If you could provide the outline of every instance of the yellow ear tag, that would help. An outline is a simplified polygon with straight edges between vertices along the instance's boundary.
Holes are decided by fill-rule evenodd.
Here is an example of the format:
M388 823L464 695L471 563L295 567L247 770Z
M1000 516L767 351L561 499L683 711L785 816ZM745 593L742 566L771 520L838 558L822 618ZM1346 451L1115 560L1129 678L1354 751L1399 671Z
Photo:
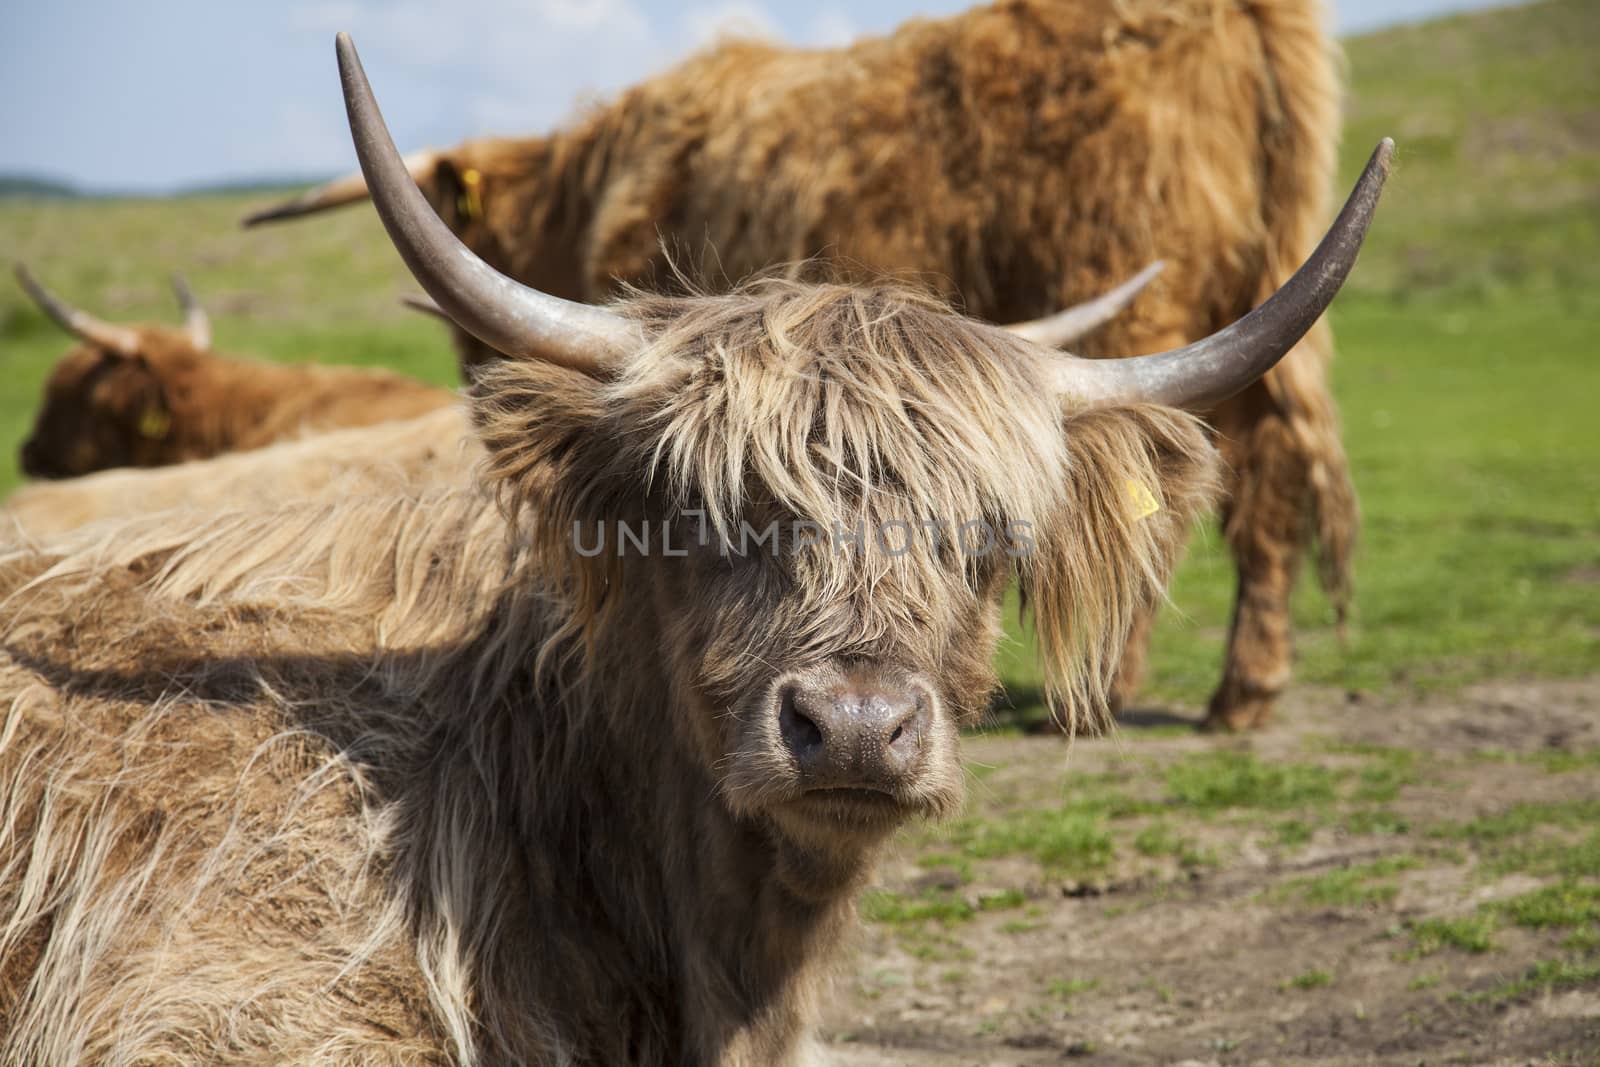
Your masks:
M482 216L481 188L481 173L473 168L468 168L461 172L461 179L464 186L463 192L458 201L458 209L467 220L474 220Z
M155 440L163 439L169 431L171 426L171 417L169 413L160 407L151 406L144 410L139 421L138 430L143 437Z
M1161 505L1149 487L1137 480L1129 479L1126 483L1127 491L1135 520L1142 520L1156 513L1161 510Z

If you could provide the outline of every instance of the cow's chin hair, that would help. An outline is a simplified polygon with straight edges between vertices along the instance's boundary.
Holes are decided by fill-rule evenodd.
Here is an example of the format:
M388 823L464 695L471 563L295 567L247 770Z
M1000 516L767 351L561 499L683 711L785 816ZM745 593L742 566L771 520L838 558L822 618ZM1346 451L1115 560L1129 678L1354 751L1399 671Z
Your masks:
M736 815L764 822L785 839L807 848L834 851L870 847L906 824L922 820L942 820L959 809L962 799L962 777L957 769L949 774L928 773L914 786L890 794L866 789L803 789L790 773L777 773L761 781L745 778L754 788L742 789L735 778L724 783L724 798Z

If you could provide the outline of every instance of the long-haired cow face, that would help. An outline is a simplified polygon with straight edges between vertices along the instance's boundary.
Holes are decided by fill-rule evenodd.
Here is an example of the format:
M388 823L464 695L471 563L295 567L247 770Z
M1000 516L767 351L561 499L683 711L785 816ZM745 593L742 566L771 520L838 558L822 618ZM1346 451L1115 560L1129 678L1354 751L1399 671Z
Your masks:
M1212 452L1194 420L1173 410L1137 407L1064 418L1035 348L907 292L768 283L726 297L638 298L624 309L644 326L648 344L615 381L603 382L546 363L517 361L488 369L479 387L478 416L494 465L553 566L569 576L582 640L624 642L608 652L666 665L677 732L736 813L769 815L791 834L880 833L911 815L948 813L961 799L958 729L978 721L997 687L992 668L1003 590L1014 576L1034 609L1062 712L1082 719L1096 712L1133 607L1159 592L1183 525L1211 490Z
M21 466L28 477L47 479L74 477L113 467L157 465L168 462L166 440L171 427L171 412L161 371L165 365L181 359L190 346L181 332L152 327L138 331L147 337L137 353L127 354L91 344L79 345L61 359L46 382L43 400L31 433L21 448Z

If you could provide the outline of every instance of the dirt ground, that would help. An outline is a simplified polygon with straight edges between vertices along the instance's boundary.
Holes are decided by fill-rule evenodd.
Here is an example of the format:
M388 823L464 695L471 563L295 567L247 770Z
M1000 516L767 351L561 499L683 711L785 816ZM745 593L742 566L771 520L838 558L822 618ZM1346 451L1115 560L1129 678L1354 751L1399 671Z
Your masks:
M992 1064L1600 1064L1600 677L1580 681L1485 685L1447 699L1386 703L1303 689L1289 696L1274 729L1244 740L1196 735L1177 717L1149 711L1128 714L1118 738L1067 743L1059 737L999 734L969 740L969 814L953 828L909 834L887 856L827 1012L826 1033L837 1061L852 1066Z

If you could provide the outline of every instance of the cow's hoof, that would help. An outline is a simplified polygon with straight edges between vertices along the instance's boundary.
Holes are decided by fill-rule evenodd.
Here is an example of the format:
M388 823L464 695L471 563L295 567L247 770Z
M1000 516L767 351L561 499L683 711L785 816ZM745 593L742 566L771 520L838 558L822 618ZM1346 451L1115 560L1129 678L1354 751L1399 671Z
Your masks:
M1199 727L1203 732L1216 733L1241 733L1265 728L1272 719L1275 702L1274 696L1241 697L1236 695L1229 699L1224 699L1224 694L1220 693L1210 703L1207 715Z

